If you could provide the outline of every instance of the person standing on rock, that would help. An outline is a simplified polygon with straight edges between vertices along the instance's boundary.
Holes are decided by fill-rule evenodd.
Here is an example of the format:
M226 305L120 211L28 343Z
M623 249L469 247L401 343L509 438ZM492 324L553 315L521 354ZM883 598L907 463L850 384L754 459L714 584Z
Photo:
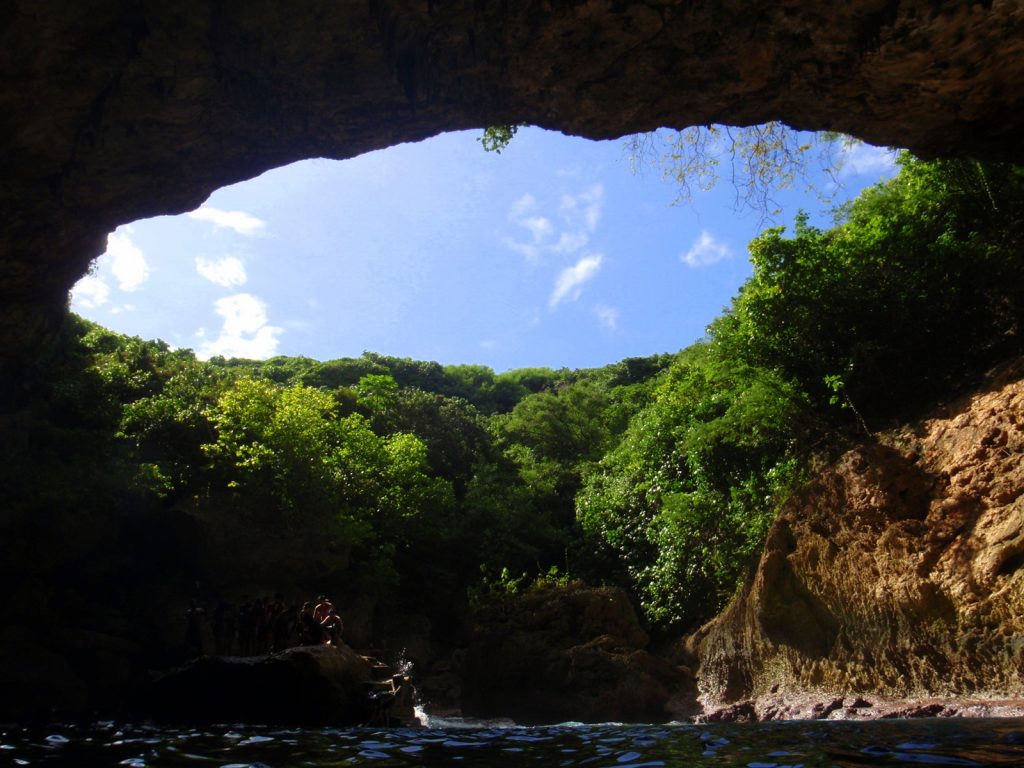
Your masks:
M340 642L344 626L341 617L337 615L335 610L332 608L328 610L328 615L320 625L325 637L324 644L333 646L337 646Z
M322 636L319 623L314 617L314 603L306 601L303 605L300 612L298 625L300 645L320 645Z
M193 598L186 612L186 620L185 643L187 655L191 658L197 658L203 655L203 623L205 619L205 611Z
M313 613L314 618L318 624L322 623L327 616L329 611L334 609L334 605L326 595L320 595L317 599L317 603Z

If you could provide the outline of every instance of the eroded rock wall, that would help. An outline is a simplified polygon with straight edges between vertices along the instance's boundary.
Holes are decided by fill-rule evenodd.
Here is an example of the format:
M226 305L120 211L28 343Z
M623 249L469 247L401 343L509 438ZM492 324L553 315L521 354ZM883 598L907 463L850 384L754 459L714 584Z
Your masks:
M787 692L822 690L842 693L865 692L902 697L991 694L1002 696L1024 696L1024 380L1024 364L1020 363L999 375L986 390L948 406L942 414L846 453L789 503L774 526L752 583L726 612L688 639L689 649L700 657L699 677L702 696L709 705Z
M69 288L103 249L105 234L122 222L194 208L216 188L298 159L321 156L341 158L448 130L522 121L602 139L665 125L678 127L715 121L746 125L779 118L797 127L842 130L877 143L908 147L923 155L954 154L1017 160L1024 158L1024 9L1019 1L861 0L833 4L800 0L445 0L174 0L67 0L48 3L14 0L0 7L0 218L0 366L32 352L58 318Z

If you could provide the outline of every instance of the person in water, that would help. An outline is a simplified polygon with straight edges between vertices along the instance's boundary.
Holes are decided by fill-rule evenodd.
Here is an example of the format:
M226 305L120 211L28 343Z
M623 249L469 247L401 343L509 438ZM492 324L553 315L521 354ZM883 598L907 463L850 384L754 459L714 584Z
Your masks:
M369 695L371 711L368 725L391 726L393 719L396 725L407 725L415 722L414 703L414 693L410 678L400 674L394 674L389 680L374 684L381 689L372 691Z
M337 646L340 642L344 626L341 617L337 615L335 609L329 609L327 617L321 622L320 627L324 636L324 644L333 646Z

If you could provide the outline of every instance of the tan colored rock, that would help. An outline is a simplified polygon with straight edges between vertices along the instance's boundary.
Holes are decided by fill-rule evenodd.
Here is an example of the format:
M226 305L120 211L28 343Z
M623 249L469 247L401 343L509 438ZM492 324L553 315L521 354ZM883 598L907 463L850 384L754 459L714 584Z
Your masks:
M727 611L687 640L690 650L701 658L697 677L707 706L765 696L779 690L790 696L813 690L908 697L985 695L1024 697L1024 432L1024 384L1019 363L995 378L985 390L947 406L944 414L892 433L847 452L787 504L774 527L752 583Z

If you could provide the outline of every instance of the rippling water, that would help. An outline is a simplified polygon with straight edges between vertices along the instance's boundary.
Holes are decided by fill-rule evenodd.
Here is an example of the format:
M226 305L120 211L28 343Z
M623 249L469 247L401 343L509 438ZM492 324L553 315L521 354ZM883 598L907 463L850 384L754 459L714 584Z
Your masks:
M511 768L518 766L592 766L596 768L654 768L658 766L745 766L749 768L781 768L785 766L888 766L893 765L1024 766L1024 720L935 719L931 720L847 722L801 722L742 725L561 725L530 728L437 721L422 729L287 729L241 725L189 729L109 722L39 728L0 725L0 765L91 766L218 766L235 768L301 766L475 766Z

